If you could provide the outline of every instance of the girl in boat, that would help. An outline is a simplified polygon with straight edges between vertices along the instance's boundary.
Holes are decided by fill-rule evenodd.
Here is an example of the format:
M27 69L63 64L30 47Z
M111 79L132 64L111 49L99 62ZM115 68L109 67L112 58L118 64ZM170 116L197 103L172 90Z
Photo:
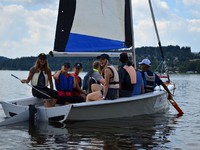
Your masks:
M103 92L102 99L106 99L113 100L118 98L119 96L119 76L117 71L115 67L109 63L110 58L109 55L105 54L101 54L103 55L97 56L97 59L99 59L101 68L101 71L100 71L105 80L104 88Z
M119 96L119 76L117 71L115 67L109 63L110 58L109 55L105 54L101 54L103 55L97 56L97 60L98 58L100 62L100 72L103 77L105 80L105 82L103 86L103 90L101 90L91 93L92 94L96 94L100 95L95 97L97 98L95 100L91 95L91 98L88 97L89 95L87 97L87 101L102 100L106 99L111 100L117 99Z
M31 85L33 86L32 91L32 95L35 97L46 99L50 98L55 99L57 99L58 95L57 91L53 90L54 87L53 86L51 70L49 67L46 54L42 53L40 54L39 54L34 66L30 69L29 74L27 78L28 79L24 79L20 81L23 83L29 83L31 80ZM48 88L48 86L50 83L50 88Z

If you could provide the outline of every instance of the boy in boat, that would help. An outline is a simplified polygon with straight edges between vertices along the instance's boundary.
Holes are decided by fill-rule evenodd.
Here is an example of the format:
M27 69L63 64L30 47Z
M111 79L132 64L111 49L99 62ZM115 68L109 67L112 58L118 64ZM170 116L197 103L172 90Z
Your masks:
M84 79L84 83L87 84L88 90L87 90L88 92L88 96L87 94L86 100L87 102L90 101L100 100L102 98L103 88L104 88L103 86L105 82L105 80L99 72L100 68L100 64L99 61L94 61L93 64L93 68L92 73L90 70L88 73L85 77Z
M80 63L75 63L74 68L73 67L74 72L72 73L72 77L73 75L75 79L78 84L77 87L78 85L77 89L81 89L82 85L82 80L80 76L79 75L82 70L82 64ZM78 90L74 89L73 94L72 92L73 96L80 96L84 97L84 100L86 98L85 94L82 90Z
M69 73L70 67L70 63L67 62L62 65L61 70L56 71L56 72L53 76L55 80L56 89L58 90L58 99L56 103L59 104L63 104L74 103L83 102L85 101L83 97L78 95L74 96L73 93L74 91L78 91L84 93L80 88L77 82L76 81L75 77L71 74Z
M154 73L150 70L151 62L149 59L143 59L140 63L139 61L139 65L141 65L142 72L141 70L143 81L144 79L144 83L145 93L149 92L153 92L156 85L157 83L158 87L160 85L162 85L165 90L167 91L168 95L168 99L172 99L172 95L168 88L157 75L157 74Z
M120 87L119 92L119 97L129 97L133 95L133 92L134 86L136 83L136 72L132 65L132 64L129 60L127 53L124 52L120 54L119 62L120 60L121 64L118 71L119 75L119 83Z
M94 61L92 65L93 68L84 76L83 85L83 90L85 90L87 94L88 94L95 91L101 90L103 89L103 85L105 82L105 80L99 72L100 68L100 64L99 61Z
M133 97L135 95L139 95L145 93L144 87L144 83L141 72L138 70L136 70L136 84L134 86L133 93Z

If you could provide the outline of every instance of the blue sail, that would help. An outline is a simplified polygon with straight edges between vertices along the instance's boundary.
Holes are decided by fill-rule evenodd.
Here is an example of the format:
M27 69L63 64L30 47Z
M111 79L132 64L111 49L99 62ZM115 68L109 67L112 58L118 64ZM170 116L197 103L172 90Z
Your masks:
M57 24L56 31L54 46L54 51L59 52L98 52L114 50L124 48L128 48L132 46L132 34L130 14L130 0L60 0L59 7Z
M69 39L65 49L66 52L95 52L99 51L112 50L121 48L125 48L126 47L124 43L125 42L114 40L104 38L100 38L92 36L83 35L79 34L75 34L71 33L69 37Z

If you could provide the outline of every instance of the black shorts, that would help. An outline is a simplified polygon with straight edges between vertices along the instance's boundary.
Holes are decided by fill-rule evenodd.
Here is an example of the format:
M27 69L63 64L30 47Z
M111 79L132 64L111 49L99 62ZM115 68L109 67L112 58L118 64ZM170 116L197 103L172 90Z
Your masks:
M59 104L63 105L67 102L70 103L77 103L84 102L84 98L80 96L59 96L57 100L57 104Z
M119 89L111 88L109 88L106 96L106 99L111 100L113 100L119 98Z

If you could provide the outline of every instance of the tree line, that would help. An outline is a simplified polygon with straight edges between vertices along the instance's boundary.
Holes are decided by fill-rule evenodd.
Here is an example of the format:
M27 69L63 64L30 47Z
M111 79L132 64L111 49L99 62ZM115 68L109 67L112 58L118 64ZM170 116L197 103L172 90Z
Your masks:
M176 72L185 73L187 72L200 73L200 53L192 53L190 47L185 47L175 46L169 45L171 46L162 47L165 61L166 61L168 68L170 72ZM0 57L0 70L29 70L34 64L37 58L32 56L30 57L23 57L14 59L10 59L5 57ZM136 53L136 62L138 62L145 58L147 58L151 60L152 64L151 69L154 70L159 71L159 67L162 61L161 53L159 47L141 47L135 49ZM73 58L65 57L53 57L49 55L47 56L50 67L53 70L58 70L64 62L69 62L73 65L77 62L81 62L83 65L83 71L88 71L92 66L92 62L97 59L95 58L88 57L82 58L77 58L71 57ZM120 64L119 59L114 57L115 58L111 58L111 63L116 65ZM138 64L135 65L138 66Z

